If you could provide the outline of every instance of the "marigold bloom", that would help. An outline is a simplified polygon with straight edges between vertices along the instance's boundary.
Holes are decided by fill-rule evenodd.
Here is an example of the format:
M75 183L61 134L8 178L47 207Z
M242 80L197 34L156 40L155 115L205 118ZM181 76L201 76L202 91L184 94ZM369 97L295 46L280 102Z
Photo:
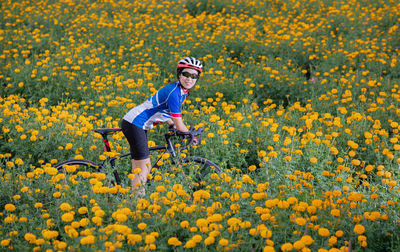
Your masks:
M81 207L78 209L78 213L81 214L86 214L88 211L87 207Z
M300 240L295 242L294 241L293 246L294 248L299 251L303 249L305 246L304 242Z
M186 248L190 248L188 249L196 247L197 243L196 242L192 240L188 240L184 246Z
M254 165L252 165L247 168L251 171L255 171L257 167Z
M62 203L60 206L60 209L63 211L68 211L72 210L72 206L71 208L70 204L66 203Z
M295 219L295 223L300 226L304 226L307 222L305 218L299 217Z
M168 239L168 244L174 246L179 246L183 243L180 241L179 240L179 239L175 237L172 237Z
M89 236L82 237L80 241L81 244L83 245L94 244L95 240L96 240L95 236L91 235L87 235Z
M189 222L185 220L186 221L182 221L180 224L181 227L184 228L189 228Z
M33 244L36 240L36 236L34 234L30 233L26 233L24 236L24 239L30 243Z
M284 251L291 251L293 250L293 246L292 243L288 242L289 243L285 243L281 246L281 250Z
M318 230L318 234L323 237L325 237L329 236L330 232L328 229L324 228L319 228Z
M146 235L145 238L145 243L147 244L151 244L155 242L156 240L155 236L151 235Z
M356 224L353 230L356 234L360 235L364 233L365 231L365 230L364 226L360 224Z
M74 215L68 212L68 213L63 214L61 218L62 220L62 221L66 222L70 222L74 219Z
M222 238L220 239L218 244L221 246L227 246L229 243L229 241L227 240L228 239Z
M304 235L303 237L302 235L301 241L307 246L311 245L314 241L310 235Z
M276 251L274 247L272 246L266 246L263 248L263 252L275 252Z
M215 242L215 238L212 236L207 237L204 241L205 246L206 245L210 245L214 243Z
M142 241L142 236L138 234L128 234L127 238L128 242L128 244L134 244L138 242Z
M339 217L340 215L340 210L338 209L332 209L330 213L331 215L335 217Z
M139 223L137 226L140 230L144 230L147 226L147 224L142 222L143 223Z
M9 246L10 242L11 244L11 239L3 239L2 241L1 239L0 245L3 247Z
M5 205L4 208L5 210L11 212L15 211L16 207L12 204L9 203Z

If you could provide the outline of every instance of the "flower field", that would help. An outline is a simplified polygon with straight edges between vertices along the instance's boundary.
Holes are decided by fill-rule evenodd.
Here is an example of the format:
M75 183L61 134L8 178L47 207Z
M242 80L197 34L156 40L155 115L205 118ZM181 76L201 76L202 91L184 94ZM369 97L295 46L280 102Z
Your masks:
M0 214L0 250L62 251L66 250L89 251L186 251L400 251L400 3L396 0L357 0L342 1L320 0L214 0L140 1L46 0L38 1L1 1L0 46ZM207 157L223 169L223 173L213 175L195 192L185 191L179 176L174 175L174 168L156 171L150 177L145 197L138 199L131 194L129 179L135 176L128 161L117 168L127 179L122 186L107 187L110 171L76 173L73 167L61 174L53 166L57 163L74 157L97 161L129 151L129 146L121 132L112 135L112 153L103 153L101 137L90 130L95 128L118 127L122 116L161 87L175 80L176 62L188 55L199 58L205 64L205 71L182 108L185 124L205 128L201 146L192 148L196 155ZM149 131L149 145L162 143L165 125Z

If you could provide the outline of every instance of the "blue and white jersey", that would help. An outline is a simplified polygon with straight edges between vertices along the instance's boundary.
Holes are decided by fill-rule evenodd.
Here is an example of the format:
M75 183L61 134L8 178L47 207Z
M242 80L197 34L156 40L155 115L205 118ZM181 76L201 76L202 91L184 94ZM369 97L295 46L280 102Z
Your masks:
M187 92L184 91L179 84L179 82L174 82L164 87L157 91L157 93L150 97L143 103L131 109L123 118L125 120L145 130L153 128L155 125L166 121L172 117L181 117L181 106L183 102L187 96Z

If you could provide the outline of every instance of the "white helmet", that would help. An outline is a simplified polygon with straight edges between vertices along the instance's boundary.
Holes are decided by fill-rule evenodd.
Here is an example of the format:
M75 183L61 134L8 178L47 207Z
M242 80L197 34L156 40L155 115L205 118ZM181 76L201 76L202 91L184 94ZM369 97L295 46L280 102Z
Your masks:
M201 62L197 59L193 57L184 57L186 58L182 59L178 62L177 69L178 72L181 70L179 69L188 68L194 69L202 73L202 70L203 66Z

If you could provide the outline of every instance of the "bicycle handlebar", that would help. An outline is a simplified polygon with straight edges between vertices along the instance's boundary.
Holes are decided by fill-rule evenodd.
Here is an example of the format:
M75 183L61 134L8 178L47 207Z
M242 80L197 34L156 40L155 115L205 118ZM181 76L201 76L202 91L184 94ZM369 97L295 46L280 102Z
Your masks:
M183 144L183 140L180 146L183 146L182 149L186 149L188 147L192 145L196 137L198 138L198 143L201 143L201 139L202 133L204 129L200 126L196 131L193 126L191 126L188 132L181 132L174 128L170 129L168 133L165 133L165 138L167 139L167 143L170 137L177 136L182 137L189 140L187 144ZM112 134L114 133L123 130L120 128L100 128L98 129L90 129L93 131L102 135L104 140L107 141L107 135Z
M169 132L165 134L167 138L168 137L175 136L180 136L184 138L188 137L189 139L188 143L184 145L183 145L182 149L185 149L190 146L194 144L193 143L195 139L195 137L198 137L198 142L201 143L201 138L203 130L203 129L204 128L200 127L196 130L195 131L193 126L191 126L188 132L181 132L175 129L173 129Z

